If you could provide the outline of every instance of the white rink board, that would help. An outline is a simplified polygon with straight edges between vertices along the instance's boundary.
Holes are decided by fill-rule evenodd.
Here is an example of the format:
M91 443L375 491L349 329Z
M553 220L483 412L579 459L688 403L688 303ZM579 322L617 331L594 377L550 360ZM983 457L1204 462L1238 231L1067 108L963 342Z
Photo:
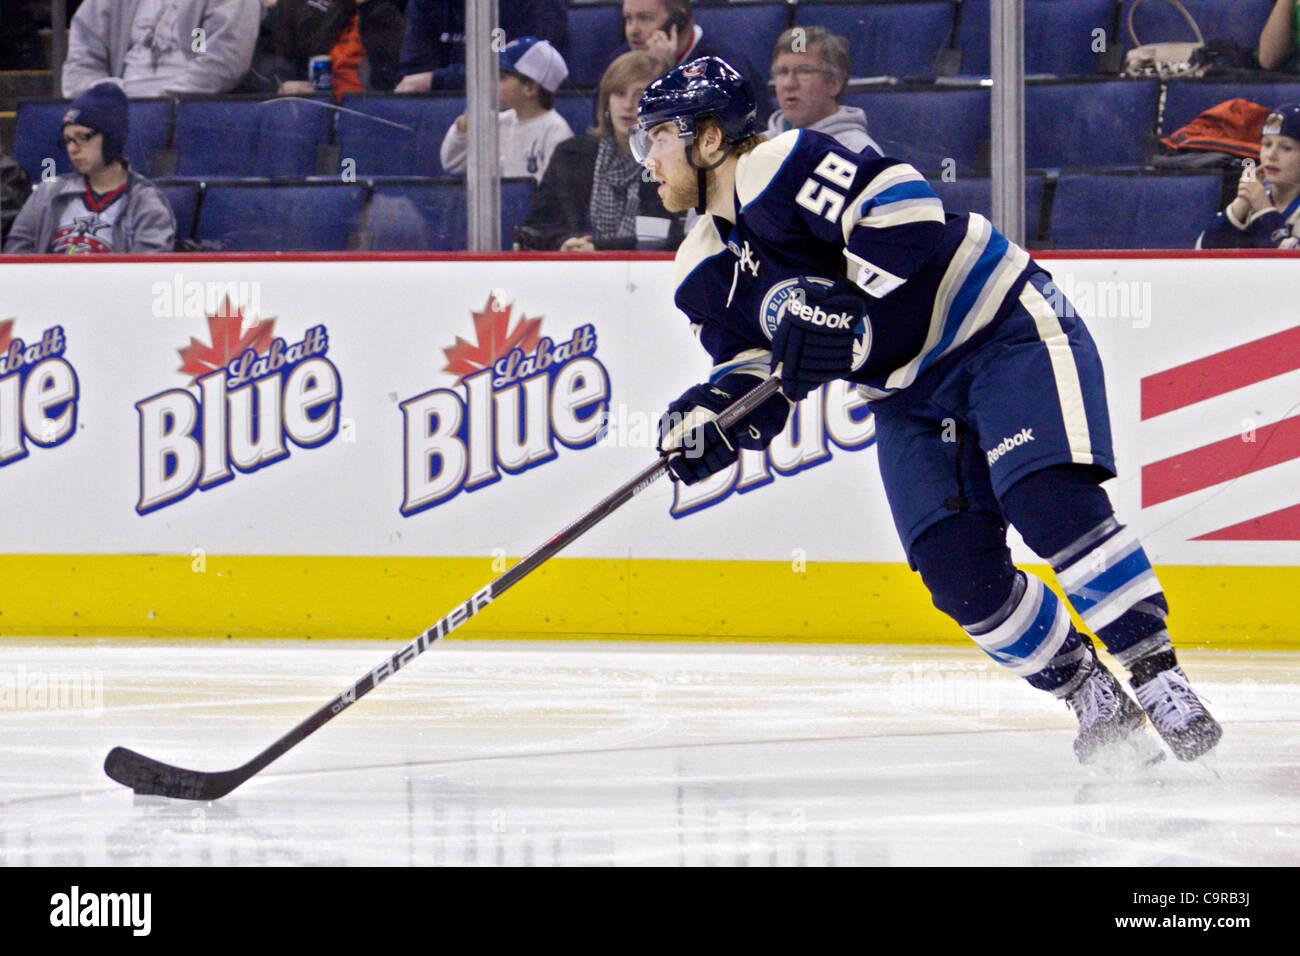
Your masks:
M0 283L0 323L12 318L11 334L31 344L60 325L78 388L75 429L66 441L46 449L27 439L28 454L0 465L7 552L16 553L213 553L467 556L526 553L643 467L652 455L650 427L668 401L705 375L710 363L670 301L673 269L670 261L168 261L144 262L6 263ZM1300 503L1300 458L1143 509L1139 467L1234 435L1296 415L1300 372L1290 372L1142 423L1138 412L1141 377L1300 325L1295 262L1282 259L1053 259L1043 262L1078 303L1103 353L1121 478L1109 485L1122 518L1138 529L1155 563L1300 565L1296 541L1191 541L1197 535ZM287 445L289 456L142 514L141 401L191 384L179 352L194 339L209 343L208 321L184 312L186 290L214 288L228 282L290 346L321 325L341 384L337 433L315 448ZM432 391L457 388L443 351L461 339L476 341L473 317L494 290L512 308L511 329L522 315L543 320L539 332L560 344L588 323L596 336L593 357L606 375L618 441L570 449L551 437L556 456L512 475L496 461L498 478L408 515L402 404ZM809 561L902 561L870 446L851 452L833 444L795 477L778 476L681 518L671 516L672 486L664 480L565 553L585 557L786 560L799 548ZM487 435L481 416L471 410L469 427ZM1116 307L1119 288L1130 296L1127 310ZM746 480L764 476L758 459ZM855 429L845 418L839 437Z

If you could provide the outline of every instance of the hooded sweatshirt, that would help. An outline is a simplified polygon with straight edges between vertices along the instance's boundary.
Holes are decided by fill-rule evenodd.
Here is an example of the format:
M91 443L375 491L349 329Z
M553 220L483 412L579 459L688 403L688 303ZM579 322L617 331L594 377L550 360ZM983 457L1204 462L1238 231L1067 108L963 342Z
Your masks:
M850 149L859 152L868 146L883 154L877 143L868 134L865 114L861 108L846 106L840 106L835 112L806 128L828 134ZM766 133L769 139L789 130L790 126L783 110L778 110L771 116Z

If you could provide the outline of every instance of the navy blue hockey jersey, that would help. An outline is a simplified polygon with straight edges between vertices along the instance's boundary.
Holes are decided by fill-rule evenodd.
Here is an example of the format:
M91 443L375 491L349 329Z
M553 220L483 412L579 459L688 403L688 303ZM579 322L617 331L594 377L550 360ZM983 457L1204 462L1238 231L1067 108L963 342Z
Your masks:
M859 341L851 379L875 398L908 387L926 367L957 349L1009 312L1034 265L1027 252L1001 235L979 214L946 217L938 197L914 167L869 149L857 154L820 132L793 129L757 147L737 162L735 191L738 216L734 224L709 214L700 218L676 254L676 304L688 317L716 365L713 378L741 369L766 374L772 335L783 315L791 290L800 275L827 280L848 276L867 294L867 331Z

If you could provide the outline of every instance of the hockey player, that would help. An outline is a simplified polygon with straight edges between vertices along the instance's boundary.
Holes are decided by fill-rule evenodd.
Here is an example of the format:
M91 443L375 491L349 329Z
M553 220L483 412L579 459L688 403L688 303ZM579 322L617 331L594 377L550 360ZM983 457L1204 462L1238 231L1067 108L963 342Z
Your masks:
M1117 522L1101 482L1115 474L1100 360L1086 329L1037 262L978 215L945 216L939 199L916 169L869 149L856 154L822 133L795 129L765 142L740 76L721 59L703 58L680 65L650 85L640 99L633 151L659 181L659 195L670 212L695 206L700 218L677 252L675 301L716 363L707 382L690 388L671 404L660 425L660 447L675 478L691 484L736 461L740 448L764 448L784 426L793 403L828 380L847 379L872 401L881 471L894 520L911 565L920 572L936 606L954 618L989 655L1034 686L1065 700L1080 723L1073 749L1083 763L1135 733L1147 716L1177 757L1191 761L1215 746L1222 732L1180 670L1166 627L1166 599L1135 533ZM1008 521L1050 565L1081 618L1131 674L1136 704L1077 630L1061 602L1039 579L1014 568L1005 540ZM725 434L713 423L715 414L775 371L783 390Z

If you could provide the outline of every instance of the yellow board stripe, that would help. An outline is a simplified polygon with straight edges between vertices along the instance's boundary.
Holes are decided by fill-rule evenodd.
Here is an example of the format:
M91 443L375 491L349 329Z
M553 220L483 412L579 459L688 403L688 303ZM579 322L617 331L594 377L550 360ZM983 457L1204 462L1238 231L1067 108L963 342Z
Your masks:
M504 570L490 559L332 556L0 555L0 635L373 638L402 639L417 635ZM500 638L970 644L962 630L933 607L918 576L901 563L811 562L805 568L790 562L579 559L552 559L455 633L456 637ZM1300 567L1168 566L1156 568L1173 608L1170 623L1176 646L1300 650L1300 616L1294 613L1295 594L1300 593ZM1056 587L1047 566L1028 567Z

